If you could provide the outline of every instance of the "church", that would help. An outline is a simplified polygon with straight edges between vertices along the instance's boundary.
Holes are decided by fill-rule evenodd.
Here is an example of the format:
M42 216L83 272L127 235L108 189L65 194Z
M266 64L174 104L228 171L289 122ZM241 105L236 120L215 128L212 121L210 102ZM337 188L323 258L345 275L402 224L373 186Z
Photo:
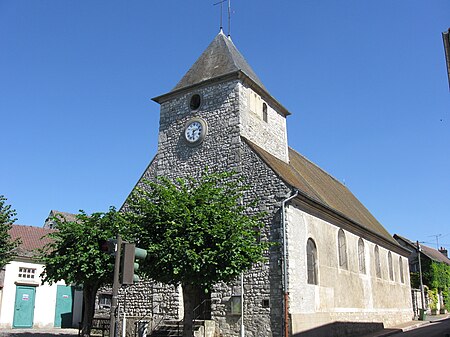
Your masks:
M413 316L408 261L409 252L399 245L387 231L344 185L288 145L287 120L290 112L271 95L228 36L220 31L194 64L171 91L152 99L160 104L160 121L157 153L145 171L137 185L144 179L152 179L156 176L176 177L197 176L207 167L217 171L233 170L242 175L251 187L250 193L260 201L260 209L267 213L263 236L276 244L269 250L267 262L257 265L234 284L219 284L212 291L205 318L213 322L221 336L244 336L267 337L322 335L333 336L336 326L345 327L346 336L373 330L383 324L387 327L411 320ZM161 309L173 312L173 317L182 316L182 301L179 289L148 284L140 293L161 301Z

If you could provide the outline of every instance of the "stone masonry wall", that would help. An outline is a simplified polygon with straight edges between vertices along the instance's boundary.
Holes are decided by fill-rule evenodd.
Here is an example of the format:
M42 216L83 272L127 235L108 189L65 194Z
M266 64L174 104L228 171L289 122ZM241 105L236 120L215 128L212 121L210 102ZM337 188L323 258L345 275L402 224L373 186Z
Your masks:
M149 180L157 175L171 177L199 176L207 166L211 171L235 170L244 176L251 188L243 202L255 199L261 200L259 209L268 213L265 219L267 225L260 235L262 240L278 241L281 237L280 232L279 208L281 201L289 195L289 190L265 164L250 149L240 136L246 122L239 117L243 109L247 109L248 92L239 81L218 83L198 88L194 91L183 94L161 104L158 153L142 177ZM282 316L282 303L280 245L275 245L267 254L267 262L256 266L244 276L244 321L247 337L264 337L281 336ZM240 280L228 285L220 284L215 287L211 295L213 301L211 316L218 323L219 329L223 336L240 336L240 316L231 315L230 304L230 297L241 293ZM204 118L208 126L208 133L201 145L193 147L187 145L184 139L184 129L187 122L194 117ZM189 101L192 94L200 94L202 103L197 111L190 111ZM178 304L183 301L178 297Z
M261 240L268 240L277 244L272 246L266 256L266 261L253 267L250 271L244 274L244 324L247 337L272 336L281 336L283 323L282 315L283 309L282 277L281 262L281 244L280 207L282 201L289 195L290 191L247 145L243 142L241 146L240 156L242 163L242 174L251 187L247 195L247 201L254 199L259 200L259 210L268 213L263 221L267 224L261 233ZM230 315L230 295L241 295L240 280L236 280L234 284L227 286L222 284L215 287L213 294L213 318L219 323L219 327L224 336L240 336L240 317Z
M239 164L238 156L240 144L238 111L239 103L238 81L232 81L199 88L195 91L187 93L161 104L161 111L158 150L158 161L156 171L157 175L161 175L169 177L182 176L199 176L206 166L214 170L236 170ZM208 126L208 133L201 145L192 147L187 145L184 139L184 128L186 124L193 117L199 117L204 119ZM194 112L189 109L189 101L192 94L200 94L202 101L200 108Z
M119 290L118 299L118 303L120 307L120 315L124 314L128 317L135 317L139 319L147 320L152 318L155 319L165 318L170 319L180 319L180 293L176 287L162 284L147 280L144 280L129 286L122 286ZM109 309L100 309L97 297L96 310L96 316L109 316ZM112 290L110 286L106 286L98 290L97 295L106 294L112 295Z

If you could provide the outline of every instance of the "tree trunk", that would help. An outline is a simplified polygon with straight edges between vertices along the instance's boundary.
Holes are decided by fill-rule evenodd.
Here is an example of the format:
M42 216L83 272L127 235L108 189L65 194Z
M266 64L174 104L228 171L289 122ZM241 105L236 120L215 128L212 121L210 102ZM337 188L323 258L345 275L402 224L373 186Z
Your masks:
M189 284L182 284L183 296L184 311L183 324L183 337L193 337L193 320L197 317L194 317L194 310L198 304L199 298L198 293L199 295L199 287Z
M95 300L98 287L97 285L88 284L84 284L83 290L84 310L83 316L82 335L84 337L89 337L91 331L92 325L92 321L94 316L95 308Z

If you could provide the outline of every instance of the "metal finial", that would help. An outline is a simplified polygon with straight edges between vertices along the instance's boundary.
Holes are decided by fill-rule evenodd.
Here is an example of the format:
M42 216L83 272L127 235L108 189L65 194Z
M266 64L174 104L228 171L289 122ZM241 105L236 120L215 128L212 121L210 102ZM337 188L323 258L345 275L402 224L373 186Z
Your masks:
M228 37L231 37L231 0L228 0Z
M220 31L224 30L223 29L223 3L228 0L222 0L218 2L213 4L215 7L215 5L219 5L220 3Z

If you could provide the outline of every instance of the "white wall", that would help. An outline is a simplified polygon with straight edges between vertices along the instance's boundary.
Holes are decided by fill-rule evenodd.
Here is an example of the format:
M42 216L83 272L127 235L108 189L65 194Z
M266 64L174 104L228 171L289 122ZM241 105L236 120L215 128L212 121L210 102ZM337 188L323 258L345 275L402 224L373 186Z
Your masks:
M250 88L240 85L240 110L241 134L245 137L259 146L274 156L286 162L289 162L287 138L286 118L280 113L267 101ZM263 121L263 103L267 103L268 122Z
M13 261L5 266L5 279L3 291L3 297L0 306L0 328L11 328L13 323L16 289L16 282L20 282L21 285L25 281L31 285L36 285L34 319L34 323L33 327L38 328L53 327L55 315L55 309L57 285L64 285L64 282L61 281L51 286L47 284L41 285L41 281L39 276L43 270L43 265L29 262ZM23 279L19 278L19 267L32 268L36 269L34 280L28 279Z
M392 256L394 273L394 281L390 280L388 266L388 250L379 245L382 277L378 278L375 273L374 250L375 244L364 238L366 274L361 274L359 270L358 251L358 241L360 237L344 230L347 245L348 271L339 267L337 237L340 228L303 211L291 205L287 210L288 259L289 263L288 271L290 303L290 312L292 319L292 328L294 333L336 321L369 322L384 322L386 326L391 326L413 319L408 261L406 257L402 257L404 283L401 282L399 267L399 257L397 253L391 252ZM316 244L318 259L318 285L312 285L307 283L306 247L308 238L312 238Z

